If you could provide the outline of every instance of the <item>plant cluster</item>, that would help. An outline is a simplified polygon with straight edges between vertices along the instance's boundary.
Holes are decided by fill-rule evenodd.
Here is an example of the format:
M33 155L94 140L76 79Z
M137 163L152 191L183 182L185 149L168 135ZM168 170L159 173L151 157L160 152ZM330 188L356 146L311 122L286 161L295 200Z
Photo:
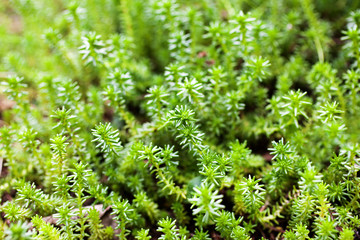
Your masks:
M254 1L242 0L131 0L83 0L30 1L24 0L0 1L0 67L0 192L1 198L0 239L24 240L29 239L137 239L192 240L223 239L245 240L254 239L359 239L360 217L360 125L358 120L360 116L360 3L356 1L292 0Z

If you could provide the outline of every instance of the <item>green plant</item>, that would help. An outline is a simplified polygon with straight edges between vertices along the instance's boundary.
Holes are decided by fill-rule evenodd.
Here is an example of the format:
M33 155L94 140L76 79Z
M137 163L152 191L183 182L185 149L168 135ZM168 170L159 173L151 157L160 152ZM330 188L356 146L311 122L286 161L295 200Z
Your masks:
M221 0L212 1L166 0L99 1L89 0L28 1L0 1L0 115L0 188L1 200L0 239L203 239L355 239L360 225L360 180L359 176L360 140L359 108L360 50L360 5L359 1L288 0L261 1Z

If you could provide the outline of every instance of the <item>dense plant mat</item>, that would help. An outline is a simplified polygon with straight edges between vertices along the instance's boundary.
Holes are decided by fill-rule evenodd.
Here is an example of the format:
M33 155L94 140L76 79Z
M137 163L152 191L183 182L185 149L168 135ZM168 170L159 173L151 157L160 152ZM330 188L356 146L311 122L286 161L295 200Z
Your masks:
M1 198L0 239L24 240L29 239L167 239L235 239L360 239L360 180L359 176L360 140L360 1L340 0L216 0L189 1L185 0L35 0L2 0L0 4L0 167L0 190Z

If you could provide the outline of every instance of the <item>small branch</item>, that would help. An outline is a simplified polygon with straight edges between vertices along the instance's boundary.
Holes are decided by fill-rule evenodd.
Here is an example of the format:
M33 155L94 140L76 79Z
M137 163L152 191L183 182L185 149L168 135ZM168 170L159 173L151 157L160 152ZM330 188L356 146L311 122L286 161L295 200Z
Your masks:
M99 213L99 217L100 219L113 207L109 206L103 210L103 204L99 204L92 206L87 206L83 208L86 209L90 209L95 208ZM54 215L50 215L52 216L43 217L43 220L47 223L54 225L56 225L56 224L59 219L54 217ZM78 216L75 216L70 219L75 220L79 218ZM78 208L72 210L73 212L77 212L78 210ZM29 227L31 228L32 227L32 223L29 223ZM87 213L84 215L87 216Z

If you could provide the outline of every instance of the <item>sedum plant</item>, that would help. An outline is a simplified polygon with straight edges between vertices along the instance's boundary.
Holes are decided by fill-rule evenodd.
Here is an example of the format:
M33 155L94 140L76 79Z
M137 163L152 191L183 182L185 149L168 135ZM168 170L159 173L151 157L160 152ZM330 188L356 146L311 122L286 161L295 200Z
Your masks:
M255 1L227 0L202 0L197 2L185 0L142 0L100 1L84 0L32 1L12 0L0 2L0 70L0 239L102 239L174 240L243 239L358 239L360 224L360 144L359 104L360 54L360 3L356 1L291 0Z

